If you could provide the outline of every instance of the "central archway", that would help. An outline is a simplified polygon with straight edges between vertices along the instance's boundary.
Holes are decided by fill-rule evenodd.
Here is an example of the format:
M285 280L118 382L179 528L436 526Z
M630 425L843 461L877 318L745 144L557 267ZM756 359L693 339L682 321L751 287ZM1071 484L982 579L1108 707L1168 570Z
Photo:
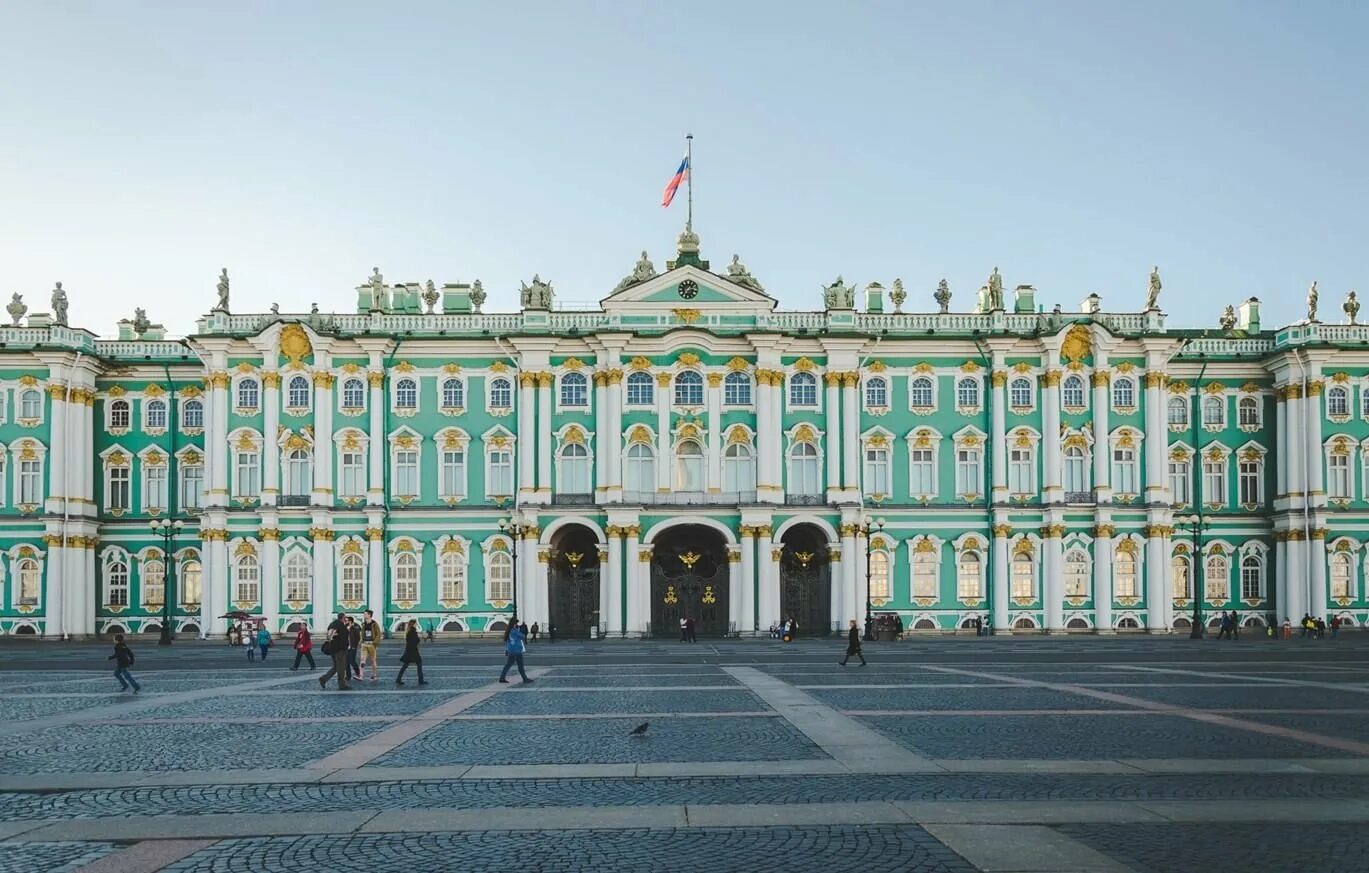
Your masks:
M591 629L600 625L600 584L601 574L598 539L594 531L581 524L567 524L553 533L549 554L548 595L548 617L557 638L581 639L590 638Z
M798 625L798 634L802 636L824 636L832 633L831 590L831 574L828 538L825 532L815 524L802 523L785 530L781 540L783 546L780 570L780 607L782 620L794 619Z
M654 540L651 565L651 629L653 637L678 637L680 618L694 619L696 637L721 639L728 631L729 602L729 570L726 541L719 531L709 526L691 524L672 527L660 533Z

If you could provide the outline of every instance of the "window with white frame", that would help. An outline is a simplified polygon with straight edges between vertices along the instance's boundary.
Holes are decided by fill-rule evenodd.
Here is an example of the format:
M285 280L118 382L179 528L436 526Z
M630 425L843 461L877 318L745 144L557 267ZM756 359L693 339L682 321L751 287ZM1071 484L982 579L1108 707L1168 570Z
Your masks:
M464 446L451 445L442 447L439 453L439 468L440 497L446 499L458 499L466 496L466 451Z
M1248 601L1262 600L1264 596L1264 584L1263 563L1259 556L1252 554L1242 557L1240 566L1241 586L1241 598Z
M790 451L789 489L790 494L811 496L819 494L821 489L819 462L817 448L810 443L802 442L795 444Z
M1018 495L1029 495L1035 493L1034 482L1034 450L1027 446L1013 446L1008 453L1008 483L1011 493Z
M394 404L396 409L403 410L416 410L418 403L418 385L416 379L406 377L396 380L394 390Z
M870 552L869 596L872 601L888 601L891 597L890 562L888 552L882 549L875 549Z
M19 560L16 570L18 581L18 605L36 606L39 601L41 578L41 570L36 560L27 558Z
M678 492L699 492L704 490L704 455L702 446L695 440L681 440L676 447L676 464L675 487Z
M167 429L167 404L163 399L145 400L144 408L145 422L144 426L147 431L159 431Z
M1112 399L1113 407L1117 409L1134 409L1136 405L1136 390L1134 381L1128 377L1117 377L1112 384Z
M31 421L41 419L43 408L42 393L36 389L25 389L20 394L20 419Z
M1244 505L1256 505L1263 502L1262 486L1263 474L1263 463L1261 458L1256 456L1242 458L1238 463L1238 502Z
M1114 446L1112 454L1112 482L1114 490L1118 495L1134 495L1138 493L1136 449L1130 447Z
M464 397L464 384L460 378L450 377L443 381L441 387L441 404L443 408L448 410L464 408L465 404Z
M704 405L704 381L701 374L692 370L686 370L677 374L674 381L674 405L679 406L696 407Z
M1238 426L1245 428L1258 428L1260 424L1260 405L1258 399L1254 397L1242 397L1237 403L1238 419Z
M297 411L307 410L310 406L311 396L311 390L308 378L302 375L295 375L290 378L287 384L286 401L287 408Z
M254 410L260 406L260 391L258 382L251 378L245 378L240 380L237 386L237 409Z
M1204 584L1206 600L1215 603L1225 602L1228 598L1229 587L1229 563L1225 555L1214 553L1206 558L1204 571L1205 575Z
M130 426L131 420L130 403L125 400L114 400L109 403L108 410L108 426L111 431L126 431Z
M1022 551L1017 551L1012 557L1010 567L1010 590L1012 598L1026 600L1035 598L1034 569L1034 560L1032 554Z
M343 380L341 395L341 408L346 411L359 411L365 408L366 402L366 386L364 380L354 377Z
M650 406L654 404L655 383L650 373L642 371L635 371L626 376L625 401L627 406Z
M959 553L957 564L957 597L962 600L982 599L982 560L979 554L971 550L964 550Z
M1330 572L1330 598L1341 600L1352 598L1354 585L1354 560L1349 552L1336 552L1331 555Z
M558 484L560 494L588 494L592 490L591 486L590 457L587 449L582 443L569 443L562 446L559 459L560 467Z
M187 560L181 566L178 574L179 584L179 597L181 604L188 607L200 605L202 597L202 566L200 562L195 560Z
M1065 554L1064 567L1064 596L1072 598L1083 598L1088 597L1090 578L1088 554L1079 549L1072 549Z
M486 491L489 496L496 497L505 497L510 496L514 493L513 482L513 452L508 448L496 447L487 451Z
M394 465L393 492L396 497L415 499L419 497L419 451L417 447L398 446L394 452Z
M732 494L751 492L756 490L756 472L753 452L749 444L731 443L725 449L723 459L723 491Z
M110 464L107 468L106 509L113 513L127 512L130 508L131 502L131 468L127 463L116 465Z
M560 381L560 406L564 408L584 408L588 406L588 380L582 373L572 372L561 375Z
M1203 426L1207 428L1218 429L1225 427L1225 415L1226 411L1225 398L1219 395L1209 395L1202 401L1202 416Z
M179 498L181 507L186 510L195 510L200 508L202 504L204 473L204 468L202 464L183 464L180 468L180 491Z
M1203 502L1207 504L1224 504L1228 502L1227 491L1227 460L1225 456L1215 457L1210 455L1204 457L1202 464L1203 474Z
M724 390L723 403L727 406L749 406L752 402L752 379L747 373L739 371L729 372L724 381Z
M508 551L501 549L493 549L487 552L486 561L486 599L490 601L504 602L512 600L512 559Z
M490 410L507 410L512 408L512 385L510 380L501 377L493 379L488 384L488 402Z
M1090 490L1089 467L1087 455L1082 447L1073 444L1065 449L1063 457L1063 466L1062 470L1064 492L1071 494L1080 494Z
M923 447L910 449L910 482L909 491L911 497L928 497L936 495L935 480L935 450L929 447Z
M1361 384L1359 391L1361 410L1361 417L1369 418L1369 386ZM0 411L3 410L3 404L0 402ZM3 420L2 412L0 412L0 420Z
M1172 502L1177 505L1187 505L1191 503L1190 484L1191 479L1190 462L1186 459L1171 457L1168 462L1168 480Z
M982 457L980 448L960 446L956 451L956 493L959 496L983 494Z
M20 505L38 505L42 500L42 461L37 459L25 459L21 458L18 465L18 501Z
M257 557L249 555L245 555L237 559L234 569L234 603L240 603L251 604L259 601L260 593L260 567Z
M340 456L339 471L339 496L348 499L360 498L364 496L367 488L366 475L366 458L364 450L359 447L343 449Z
M934 599L939 597L938 570L938 563L937 556L934 552L914 550L912 566L912 594L914 598Z
M800 372L792 375L789 381L789 400L790 406L799 407L816 407L818 402L817 379L812 373Z
M1181 554L1176 554L1171 559L1171 569L1174 589L1173 598L1180 600L1187 600L1192 597L1190 563L1187 557Z
M287 452L284 462L285 466L285 495L290 496L308 496L312 489L312 462L311 455L306 449L298 448Z
M443 554L439 566L439 600L450 602L466 601L466 564L462 555L450 552Z
M625 467L624 484L627 491L641 493L652 492L656 490L654 449L645 443L634 443L629 448L624 458Z
M1085 407L1086 399L1085 383L1083 377L1076 374L1072 374L1065 377L1061 382L1062 405L1068 410L1080 410Z
M1015 409L1030 409L1032 405L1032 388L1030 379L1018 377L1012 380L1009 385L1009 403Z
M888 407L888 383L883 377L870 377L865 384L865 406L869 408L882 409Z
M1332 452L1327 459L1327 490L1329 499L1347 500L1351 499L1352 495L1350 469L1350 455L1345 452Z
M189 430L202 429L204 425L203 402L197 399L190 399L185 401L182 407L182 423L184 428Z
M393 585L393 601L414 602L419 599L419 566L418 557L409 551L400 554L396 560Z
M980 391L978 379L965 377L958 380L956 384L956 406L963 409L971 409L980 407L979 397Z
M916 409L928 409L934 405L934 387L933 380L926 376L916 376L909 381L909 393L910 405Z
M890 454L888 448L879 446L867 445L864 451L864 493L868 495L890 495L891 489Z
M1349 414L1349 393L1347 388L1340 386L1333 386L1326 391L1326 401L1327 415L1332 418L1347 418Z
M1189 405L1186 398L1176 396L1169 399L1167 403L1167 418L1169 426L1176 429L1187 428L1189 423Z
M116 558L106 564L106 605L124 607L129 606L129 571L128 564L121 558Z
M1114 596L1118 598L1134 598L1138 597L1137 588L1137 559L1135 554L1125 550L1119 549L1113 560L1114 582Z
M149 559L143 561L140 572L142 585L141 602L144 607L150 609L159 609L164 605L165 597L165 563L159 559Z
M361 555L354 553L344 554L341 564L341 578L340 591L342 600L348 602L363 602L367 599L365 592L365 566Z
M286 557L282 573L284 593L284 598L287 602L302 603L311 601L311 590L312 572L311 563L306 553L299 549L291 549ZM344 594L342 599L346 600L361 599L348 597Z
M7 457L3 451L3 446L0 446L0 508L5 505L7 498L5 490L5 476L7 464ZM0 598L3 598L3 576L0 572Z
M165 511L168 505L168 476L169 470L166 464L153 465L145 463L143 468L144 472L143 488L144 486L143 502L145 510L155 513Z

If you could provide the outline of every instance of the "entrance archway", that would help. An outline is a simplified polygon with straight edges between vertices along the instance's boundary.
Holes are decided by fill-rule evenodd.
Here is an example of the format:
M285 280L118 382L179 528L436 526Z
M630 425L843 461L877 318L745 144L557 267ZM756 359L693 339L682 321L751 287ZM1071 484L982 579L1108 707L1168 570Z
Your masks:
M804 523L793 527L784 532L782 539L783 547L780 570L780 615L782 622L792 618L797 622L799 636L824 636L832 633L831 616L831 579L828 538L825 532L816 525Z
M593 531L581 524L568 524L555 531L551 539L548 582L549 618L557 638L589 639L592 629L600 624L600 568L598 539Z
M722 638L728 631L729 570L726 543L720 531L704 525L682 525L669 528L657 535L653 543L651 570L651 633L658 637L678 637L680 618L694 618L696 638Z

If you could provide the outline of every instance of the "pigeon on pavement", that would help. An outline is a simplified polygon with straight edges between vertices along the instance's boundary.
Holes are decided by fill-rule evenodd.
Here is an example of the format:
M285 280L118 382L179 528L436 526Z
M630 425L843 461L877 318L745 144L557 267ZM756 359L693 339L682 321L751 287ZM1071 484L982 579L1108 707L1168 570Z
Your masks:
M645 736L649 726L649 722L644 722L632 730L628 736L641 737Z

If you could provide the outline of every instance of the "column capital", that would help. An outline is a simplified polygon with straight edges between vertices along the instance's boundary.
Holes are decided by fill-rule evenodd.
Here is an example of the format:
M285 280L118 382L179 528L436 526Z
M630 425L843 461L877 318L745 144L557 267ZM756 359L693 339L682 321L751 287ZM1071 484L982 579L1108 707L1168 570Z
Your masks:
M1013 536L1013 529L1011 525L1003 523L993 525L992 532L995 539L1005 539Z

